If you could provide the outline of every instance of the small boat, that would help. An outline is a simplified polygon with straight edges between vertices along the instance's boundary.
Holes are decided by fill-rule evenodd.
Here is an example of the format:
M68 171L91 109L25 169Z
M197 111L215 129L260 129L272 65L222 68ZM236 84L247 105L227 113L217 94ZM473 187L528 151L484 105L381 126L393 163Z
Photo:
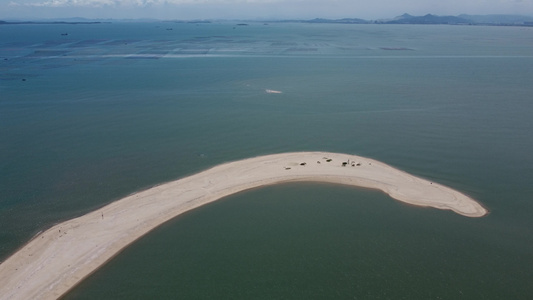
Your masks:
M281 91L274 90L268 89L266 89L265 92L268 93L276 94L280 94L283 92Z

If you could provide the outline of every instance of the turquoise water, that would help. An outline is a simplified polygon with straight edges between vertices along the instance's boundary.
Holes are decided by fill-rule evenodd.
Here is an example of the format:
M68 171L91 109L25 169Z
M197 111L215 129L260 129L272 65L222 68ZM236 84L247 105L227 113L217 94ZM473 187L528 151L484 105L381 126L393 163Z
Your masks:
M36 233L60 221L78 216L136 191L188 175L223 162L270 153L319 150L352 153L375 158L409 172L451 186L481 201L492 213L481 219L466 218L449 212L403 205L378 192L328 185L290 184L243 192L176 218L131 246L69 294L66 298L271 298L458 299L529 299L532 295L533 236L532 122L533 28L453 26L412 26L279 24L240 26L233 24L118 23L93 25L0 25L0 260L8 256ZM266 94L265 89L281 90L284 94Z

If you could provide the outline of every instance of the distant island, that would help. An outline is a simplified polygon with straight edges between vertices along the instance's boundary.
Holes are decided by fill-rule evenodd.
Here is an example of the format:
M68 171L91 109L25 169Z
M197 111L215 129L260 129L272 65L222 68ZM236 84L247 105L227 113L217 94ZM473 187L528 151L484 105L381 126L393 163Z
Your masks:
M81 24L97 24L108 23L110 22L90 21L74 21L70 22L66 21L4 21L0 20L0 25L14 25L35 24L66 24L70 25Z
M533 26L533 16L511 15L496 14L492 15L473 15L463 14L456 16L441 16L432 14L428 14L421 16L414 16L407 13L393 18L387 19L367 20L359 18L348 18L336 19L318 18L307 20L296 19L278 20L240 20L238 26L245 26L249 23L266 22L265 25L269 23L312 23L335 24L409 24L432 25L476 25L499 26ZM67 19L36 20L32 21L6 21L0 20L0 25L37 24L96 24L118 22L159 22L161 21L179 23L188 23L197 24L217 22L227 22L231 20L169 20L147 19L96 19L94 20L82 18L71 18Z
M423 16L414 16L406 13L391 19L367 20L356 18L330 19L326 19L318 18L310 20L298 21L305 23L324 23L347 24L432 24L437 25L441 24L454 25L480 25L503 26L533 26L533 17L516 15L471 15L463 14L456 16L440 16L432 14L427 14Z

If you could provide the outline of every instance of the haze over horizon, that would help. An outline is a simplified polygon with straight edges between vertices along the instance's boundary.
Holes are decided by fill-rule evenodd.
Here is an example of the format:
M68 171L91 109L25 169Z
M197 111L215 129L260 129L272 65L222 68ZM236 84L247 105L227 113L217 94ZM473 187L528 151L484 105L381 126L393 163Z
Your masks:
M78 17L89 18L133 19L140 18L171 19L259 19L299 19L322 18L361 18L366 20L389 18L406 13L414 15L424 15L429 13L439 15L480 14L515 14L533 16L533 0L452 0L444 2L435 0L410 0L402 2L387 0L366 1L358 0L208 0L0 0L0 19L37 19Z

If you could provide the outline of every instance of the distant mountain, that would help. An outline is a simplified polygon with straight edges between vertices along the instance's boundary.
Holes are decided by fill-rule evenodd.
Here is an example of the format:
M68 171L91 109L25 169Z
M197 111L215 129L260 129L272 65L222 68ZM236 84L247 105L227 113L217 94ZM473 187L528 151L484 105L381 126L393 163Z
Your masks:
M413 18L416 16L413 16L407 13L404 13L403 15L395 17L393 20L397 20L406 19Z
M329 19L315 18L315 19L303 21L305 23L328 23L347 24L367 24L371 22L363 19L353 18L333 19Z
M407 14L403 15L390 20L379 23L390 24L467 24L472 23L467 19L463 18L454 16L440 16L429 14L422 16L414 16Z
M309 20L269 20L270 23L288 22L299 23L349 24L438 24L461 25L480 25L503 26L533 26L533 16L509 15L498 14L490 15L473 15L463 14L456 16L442 16L431 14L427 14L423 16L414 16L406 13L391 19L367 20L356 18L329 19L321 18L317 18ZM60 19L40 19L27 21L11 20L0 20L0 25L17 24L96 24L116 22L160 22L163 20L151 19L96 19L74 18L64 18ZM229 20L167 20L162 22L189 23L199 23L224 22ZM256 23L257 21L250 20L246 22Z
M71 25L80 24L97 24L106 23L104 22L95 21L87 22L80 22L54 21L5 21L1 21L0 19L0 25L17 25L38 24L42 25L51 24L67 24Z
M516 15L472 15L462 14L458 16L441 16L430 14L423 16L414 16L406 13L391 19L374 21L375 23L386 24L453 24L488 25L511 26L529 26L533 25L533 17Z

